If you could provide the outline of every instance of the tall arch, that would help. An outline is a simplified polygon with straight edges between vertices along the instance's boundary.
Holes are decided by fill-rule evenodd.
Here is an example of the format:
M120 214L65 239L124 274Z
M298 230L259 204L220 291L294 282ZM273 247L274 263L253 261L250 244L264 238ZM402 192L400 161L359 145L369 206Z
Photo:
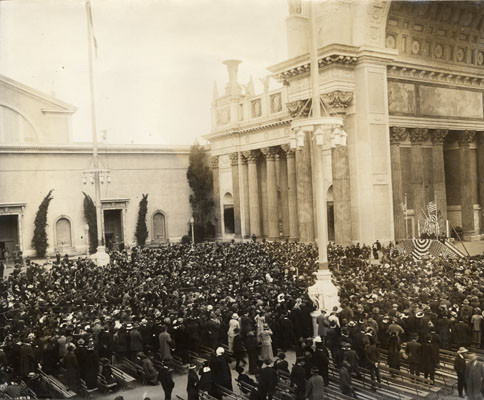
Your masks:
M29 143L35 143L40 141L37 129L29 118L18 109L16 107L2 103L0 106L0 143L20 143L24 142Z
M223 199L224 221L224 234L235 234L235 225L234 206L234 202L233 197L231 193L227 192L224 196Z
M61 253L70 252L72 248L72 224L69 216L62 215L57 218L55 222L54 229L55 250Z
M152 243L162 243L168 241L167 227L166 218L166 214L160 210L156 210L152 215L151 222L152 220Z

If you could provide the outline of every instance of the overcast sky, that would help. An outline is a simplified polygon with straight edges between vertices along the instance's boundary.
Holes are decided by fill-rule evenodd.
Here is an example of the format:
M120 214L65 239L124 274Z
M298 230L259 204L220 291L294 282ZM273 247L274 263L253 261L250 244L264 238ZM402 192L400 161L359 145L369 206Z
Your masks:
M239 68L239 82L246 83L251 73L255 80L268 74L266 67L285 60L287 56L285 25L287 10L287 0L92 0L94 31L98 45L98 57L94 60L98 131L108 130L108 142L129 143L192 144L195 138L210 131L210 107L214 80L218 85L219 93L223 93L227 80L226 67L220 63L225 59L236 58L243 61ZM73 118L73 137L75 141L87 141L91 138L85 0L0 0L0 73L54 96L79 108Z

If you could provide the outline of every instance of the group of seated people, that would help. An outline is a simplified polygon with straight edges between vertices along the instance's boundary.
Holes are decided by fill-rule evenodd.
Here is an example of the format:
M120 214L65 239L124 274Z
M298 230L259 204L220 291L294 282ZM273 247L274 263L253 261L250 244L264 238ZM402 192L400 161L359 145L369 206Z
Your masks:
M318 318L317 342L309 341L314 335L311 313L316 309L307 296L307 287L313 284L317 267L317 248L313 245L294 242L246 242L242 243L202 243L195 246L172 244L159 248L137 248L113 252L108 266L99 268L88 259L58 259L48 266L31 263L23 268L19 264L1 285L0 310L0 384L11 386L22 381L41 397L47 389L28 380L41 373L61 378L69 389L79 392L82 381L87 389L96 387L101 374L107 382L119 383L111 370L112 365L127 359L145 369L148 382L170 386L169 370L175 357L183 365L190 364L190 354L199 354L205 349L212 349L213 360L203 367L212 376L203 382L227 383L226 371L217 378L217 357L226 357L216 353L222 343L233 356L239 371L247 359L247 374L258 378L259 396L268 396L262 372L291 349L296 350L297 362L291 371L298 396L303 396L313 375L320 375L327 385L329 359L340 372L341 392L352 394L351 375L359 376L358 366L368 369L378 382L378 349L386 349L388 366L398 369L403 358L411 365L411 372L433 378L440 348L482 346L483 297L481 272L484 262L482 255L463 259L433 258L417 261L405 256L388 257L381 263L370 263L371 247L357 245L346 247L330 244L328 254L334 281L340 290L341 307L323 311Z

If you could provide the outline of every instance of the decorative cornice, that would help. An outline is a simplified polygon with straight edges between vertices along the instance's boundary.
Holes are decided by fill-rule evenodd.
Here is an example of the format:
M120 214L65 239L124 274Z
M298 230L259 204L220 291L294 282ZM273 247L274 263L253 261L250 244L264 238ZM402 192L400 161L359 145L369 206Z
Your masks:
M428 129L424 128L414 128L409 130L410 140L412 144L422 144L422 143L427 141L428 139Z
M408 137L408 129L403 127L397 127L393 126L391 127L390 128L390 144L393 145L398 145L402 142L406 140Z
M353 97L353 93L348 91L335 90L335 91L329 93L323 94L323 98L324 104L328 106L331 113L335 113L339 115L343 115L346 113L346 109L352 101Z
M476 132L471 130L467 130L460 133L457 136L457 140L459 144L460 147L468 146L474 141L476 134Z
M389 65L387 68L387 74L388 78L393 78L417 80L421 80L429 82L436 82L446 84L460 85L474 87L484 87L484 78L481 76L468 74L458 73L454 70L450 71L435 69L431 67L422 67L406 65Z
M287 118L285 119L279 119L263 124L255 125L245 128L233 129L225 130L221 132L216 132L207 134L201 136L205 139L209 141L235 135L258 131L279 126L291 124L292 118Z
M430 137L433 144L439 145L443 145L448 134L448 130L442 129L431 129L430 132Z

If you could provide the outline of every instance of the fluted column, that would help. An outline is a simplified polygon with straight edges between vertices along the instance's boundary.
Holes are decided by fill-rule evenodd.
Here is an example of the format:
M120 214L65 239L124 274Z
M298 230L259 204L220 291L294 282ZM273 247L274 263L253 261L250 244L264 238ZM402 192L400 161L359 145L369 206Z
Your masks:
M287 175L288 185L287 189L288 209L289 231L289 236L290 240L296 240L299 238L298 233L298 213L297 190L297 178L296 173L295 154L295 150L291 149L289 145L282 145L281 148L285 152L286 158Z
M478 164L478 177L479 183L478 187L479 193L479 203L481 208L480 221L480 232L484 234L484 132L480 131L481 132L476 132L477 150Z
M334 217L335 243L342 245L350 245L352 241L351 194L350 178L348 154L348 150L347 146L338 146L332 150L333 201L334 207Z
M296 165L297 187L298 213L298 219L299 241L307 243L314 242L314 223L313 200L312 175L311 162L311 149L309 136L310 132L304 132L304 146L298 149L296 153Z
M275 160L276 153L274 148L267 147L260 149L266 160L267 182L267 206L266 210L268 218L268 238L271 240L275 240L279 238L279 220L277 192L277 178Z
M428 129L422 128L410 129L410 140L412 144L411 149L411 158L412 188L413 200L416 222L423 219L421 216L422 210L425 209L425 196L424 183L423 164L422 143L428 139Z
M211 159L211 163L213 179L213 192L214 206L215 228L215 236L217 239L221 238L221 234L222 230L221 226L222 222L221 214L220 197L219 171L219 157L214 155Z
M260 155L258 162L259 180L260 202L261 229L262 236L266 238L269 236L269 216L267 212L268 203L267 194L267 167L264 156Z
M407 235L405 223L406 224L404 213L403 205L405 202L403 190L401 157L399 144L409 136L406 128L398 127L390 127L390 149L391 157L392 179L393 206L394 220L395 240L403 240Z
M460 165L460 180L461 216L463 232L465 237L468 237L475 233L474 220L473 200L472 195L471 168L470 149L470 145L473 141L475 137L475 131L465 131L457 135L459 145Z
M231 163L232 179L232 183L234 206L234 232L236 237L241 238L241 230L240 207L240 201L239 178L238 161L239 157L238 152L230 154Z
M432 145L432 179L436 204L437 208L440 212L443 220L447 220L447 209L446 186L445 177L443 144L448 133L448 130L430 130Z
M260 210L259 193L259 189L257 167L258 152L253 150L243 153L248 163L248 181L249 203L250 227L250 231L251 235L254 235L259 238L261 235Z
M279 156L279 163L280 167L279 178L279 188L281 200L280 205L280 212L282 223L282 234L284 238L290 238L289 212L288 185L288 177L287 162L285 157L285 153L281 150Z
M249 198L249 192L250 190L249 185L248 168L248 164L247 159L242 153L241 155L242 177L242 182L244 190L243 197L243 220L242 222L244 227L245 237L250 237L250 221Z

